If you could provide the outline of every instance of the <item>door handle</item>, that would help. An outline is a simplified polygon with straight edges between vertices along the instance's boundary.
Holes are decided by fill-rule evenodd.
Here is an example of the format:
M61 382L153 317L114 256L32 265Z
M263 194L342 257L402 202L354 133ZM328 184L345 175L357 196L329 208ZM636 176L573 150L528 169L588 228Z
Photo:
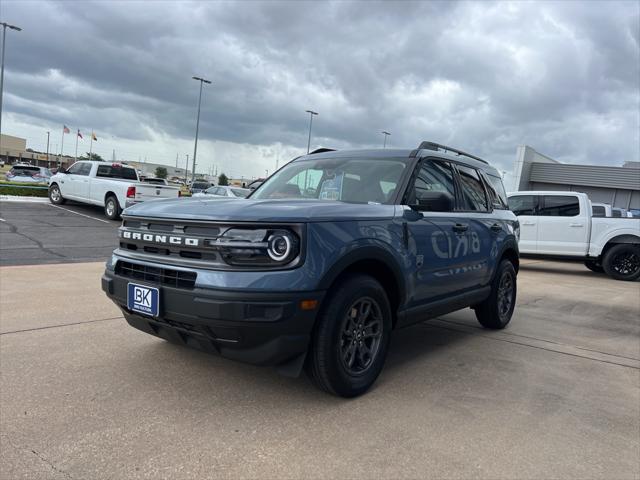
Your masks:
M571 222L570 227L582 227L585 225L578 223L572 223Z
M501 225L498 223L494 223L490 228L492 231L497 232L503 231L502 230L502 225Z
M452 228L454 232L458 233L462 233L468 230L468 225L466 224L462 224L456 223Z
M536 224L535 222L523 222L522 225L532 226Z

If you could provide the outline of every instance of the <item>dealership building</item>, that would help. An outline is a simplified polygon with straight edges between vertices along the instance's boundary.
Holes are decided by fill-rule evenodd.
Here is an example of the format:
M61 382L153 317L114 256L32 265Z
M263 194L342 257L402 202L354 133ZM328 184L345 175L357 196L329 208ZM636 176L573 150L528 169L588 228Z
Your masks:
M520 145L517 150L514 172L515 180L515 189L519 191L534 190L567 191L573 191L586 193L592 202L605 203L618 208L640 210L640 161L629 161L620 166L611 166L572 164L561 163L538 152L530 146Z
M65 167L70 166L74 161L74 157L43 152L36 151L27 147L27 143L26 139L9 135L0 134L0 159L6 163L11 164L23 162L39 166L50 168L57 167L59 164Z

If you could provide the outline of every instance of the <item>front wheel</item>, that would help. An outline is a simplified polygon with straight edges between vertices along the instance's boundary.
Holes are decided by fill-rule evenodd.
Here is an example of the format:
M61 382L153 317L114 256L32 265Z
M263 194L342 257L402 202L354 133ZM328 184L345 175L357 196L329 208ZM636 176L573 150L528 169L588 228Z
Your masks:
M106 198L104 210L106 217L111 220L116 220L120 217L121 209L117 199L115 196L110 196Z
M391 308L386 294L383 288L374 278L364 275L351 275L335 286L324 301L325 307L318 318L312 339L307 364L307 370L311 378L319 388L333 394L344 397L354 397L365 393L373 384L382 370L387 354L391 328Z
M604 256L603 261L604 270L606 274L617 280L632 281L640 278L640 246L636 244L618 244L609 249Z
M492 329L501 329L507 326L511 319L515 307L517 292L516 273L513 264L508 260L502 260L499 265L496 274L492 283L491 292L488 298L474 308L477 319L482 326Z
M60 205L66 203L66 199L63 198L60 189L58 185L54 183L49 188L49 190L48 195L51 203L55 205Z

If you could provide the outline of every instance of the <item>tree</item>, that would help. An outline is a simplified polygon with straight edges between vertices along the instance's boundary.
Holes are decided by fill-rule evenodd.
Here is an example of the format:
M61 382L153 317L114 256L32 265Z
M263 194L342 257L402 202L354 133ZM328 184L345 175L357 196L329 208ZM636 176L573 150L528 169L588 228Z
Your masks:
M164 167L157 167L155 171L155 175L157 178L166 179L168 172L166 168Z
M223 186L227 186L228 184L228 177L223 173L222 172L218 178L218 185Z
M104 161L104 159L99 155L100 154L87 152L86 156L82 157L79 157L80 160L102 161Z

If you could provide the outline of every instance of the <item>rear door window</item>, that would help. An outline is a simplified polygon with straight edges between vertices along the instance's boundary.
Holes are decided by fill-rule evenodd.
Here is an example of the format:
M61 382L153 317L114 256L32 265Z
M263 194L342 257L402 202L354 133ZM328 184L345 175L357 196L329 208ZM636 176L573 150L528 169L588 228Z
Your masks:
M537 196L531 195L516 195L508 198L508 202L509 208L516 216L520 216L525 215L532 216L537 215L537 205L538 201Z
M562 195L544 195L542 199L542 204L539 209L539 216L548 216L571 217L579 215L579 202L578 197Z
M489 195L489 200L492 205L494 209L508 209L508 202L506 192L501 178L488 174L483 175L487 181L487 192Z
M461 165L457 165L462 191L462 196L464 204L463 208L466 210L483 212L488 211L488 204L486 195L483 184L476 169Z
M128 167L124 167L117 164L111 165L99 165L96 175L97 177L106 178L122 179L133 180L137 180L137 175L135 169Z

